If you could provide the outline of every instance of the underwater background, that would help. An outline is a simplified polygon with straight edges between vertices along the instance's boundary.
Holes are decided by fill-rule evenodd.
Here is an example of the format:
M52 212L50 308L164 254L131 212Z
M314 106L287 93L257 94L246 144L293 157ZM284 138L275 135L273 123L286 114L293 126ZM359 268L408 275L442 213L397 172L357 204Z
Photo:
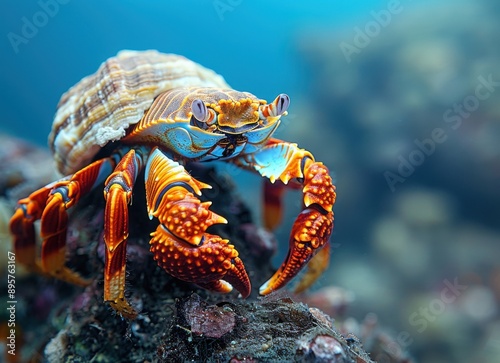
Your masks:
M236 0L204 1L99 1L55 0L26 1L4 0L0 6L0 62L1 66L0 131L45 147L55 109L61 95L81 78L95 72L101 63L123 49L156 49L163 52L180 54L222 74L231 86L270 101L280 93L288 93L292 104L276 136L308 149L331 170L337 189L331 265L315 287L318 306L355 331L366 335L365 329L378 329L396 339L398 349L406 350L418 362L498 362L500 358L500 113L500 3L493 0L423 1L324 1L290 2ZM230 174L258 219L260 211L259 177L220 166L222 171ZM300 207L300 194L288 193L286 220L277 232L281 247L275 261L278 266L287 251L288 230ZM372 359L384 362L384 354Z

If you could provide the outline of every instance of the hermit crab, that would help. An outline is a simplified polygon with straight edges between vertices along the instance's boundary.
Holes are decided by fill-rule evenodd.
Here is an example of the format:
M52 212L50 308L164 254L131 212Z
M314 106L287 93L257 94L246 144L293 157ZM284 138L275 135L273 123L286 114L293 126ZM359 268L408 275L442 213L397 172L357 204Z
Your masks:
M280 93L271 104L249 93L232 90L220 75L181 56L150 51L123 51L102 64L96 73L83 79L61 97L49 137L49 144L60 172L67 176L38 190L19 202L10 223L17 260L34 270L76 284L84 285L88 282L65 265L68 212L81 198L95 189L103 190L105 201L104 222L105 259L104 282L104 298L120 315L133 319L138 314L125 297L126 253L129 207L138 174L144 170L147 209L150 218L155 217L159 221L157 229L151 234L150 249L155 260L170 275L212 291L229 292L234 287L244 297L250 296L251 284L243 263L233 245L227 240L206 231L212 224L227 223L226 219L210 210L210 202L201 202L202 189L211 187L192 177L184 167L187 161L223 161L257 173L274 183L303 188L303 209L293 224L288 255L279 269L259 290L264 295L283 287L321 250L314 260L320 268L328 264L328 244L333 226L333 207L336 195L327 167L314 159L311 153L292 143L271 138L290 104L289 96ZM280 221L282 191L267 184L265 207L266 228L274 228ZM35 223L40 220L41 257L37 252Z

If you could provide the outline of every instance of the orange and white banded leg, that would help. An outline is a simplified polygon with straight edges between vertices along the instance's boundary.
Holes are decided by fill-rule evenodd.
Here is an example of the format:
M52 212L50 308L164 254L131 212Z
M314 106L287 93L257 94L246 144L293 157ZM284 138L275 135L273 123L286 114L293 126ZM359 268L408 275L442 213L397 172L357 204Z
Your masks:
M104 195L106 202L105 210L104 233L104 239L106 248L104 278L104 300L109 303L111 307L124 317L131 319L135 319L138 314L125 298L126 258L126 244L129 233L129 218L128 207L132 202L132 191L138 174L142 169L144 164L143 159L149 150L146 149L131 149L123 156L114 170L106 180L104 190Z
M93 163L72 175L50 184L34 192L27 198L20 200L16 210L10 222L10 229L14 239L14 248L19 262L36 272L44 273L73 284L85 285L89 282L65 266L66 254L66 240L68 217L67 210L73 206L86 194L102 182L111 171L114 161L110 158L104 158ZM41 220L40 236L42 240L41 258L38 262L36 250L36 234L34 222Z
M147 163L145 175L147 207L150 218L155 217L161 222L156 231L151 234L150 248L158 264L171 275L181 280L194 283L206 289L223 293L230 292L234 287L243 297L247 297L251 290L251 284L242 261L238 256L238 252L228 241L216 235L206 233L206 229L214 224L227 223L226 219L209 210L210 202L201 202L198 198L201 194L201 188L212 188L204 183L198 181L189 175L183 166L167 157L158 148L151 153Z
M294 222L290 236L288 253L285 260L276 272L259 290L263 296L284 286L301 271L314 256L318 254L311 263L313 268L304 277L298 288L302 290L311 285L328 266L329 258L329 250L328 245L333 227L334 216L332 211L336 196L335 189L327 167L323 163L314 161L312 154L294 144L275 139L271 139L265 147L255 153L243 156L234 160L235 164L241 167L259 172L263 177L267 177L273 183L277 182L296 187L298 183L302 188L304 208ZM266 226L274 229L281 217L281 197L283 189L279 184L272 187L267 186L265 194L268 198L265 202L265 206L268 210L263 214L267 217Z

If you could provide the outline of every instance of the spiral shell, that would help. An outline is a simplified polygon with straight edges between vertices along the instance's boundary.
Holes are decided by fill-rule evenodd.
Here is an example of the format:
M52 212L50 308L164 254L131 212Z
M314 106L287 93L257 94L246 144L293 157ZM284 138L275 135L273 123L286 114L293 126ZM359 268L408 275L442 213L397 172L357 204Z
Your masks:
M49 139L49 145L53 153L59 171L64 174L74 173L90 162L102 147L109 142L118 140L124 136L128 127L140 121L142 116L157 95L170 89L181 87L211 87L230 88L221 76L206 68L179 55L160 53L154 50L147 51L122 51L102 64L96 73L84 78L64 94L59 102Z

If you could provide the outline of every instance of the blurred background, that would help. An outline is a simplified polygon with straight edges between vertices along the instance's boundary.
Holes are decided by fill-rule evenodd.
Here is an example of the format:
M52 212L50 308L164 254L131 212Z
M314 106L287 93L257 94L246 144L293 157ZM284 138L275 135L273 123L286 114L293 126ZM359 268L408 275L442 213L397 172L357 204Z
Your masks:
M307 299L332 314L342 329L364 337L366 345L384 343L371 357L379 362L402 361L408 357L420 362L498 362L500 355L500 67L500 5L496 0L376 1L317 1L284 3L275 1L224 0L168 2L47 0L31 1L4 0L0 6L0 62L4 71L0 72L0 132L4 134L0 148L0 166L14 161L12 135L45 148L55 108L62 93L121 49L157 49L163 52L181 54L221 74L236 89L249 92L270 101L279 93L289 93L292 104L276 136L308 149L330 168L338 189L331 266ZM230 173L259 218L257 177L221 165L220 171ZM291 223L300 209L300 194L288 193L286 220L277 232L281 245L276 265L284 258ZM1 243L8 245L4 225ZM53 172L49 166L37 172Z

